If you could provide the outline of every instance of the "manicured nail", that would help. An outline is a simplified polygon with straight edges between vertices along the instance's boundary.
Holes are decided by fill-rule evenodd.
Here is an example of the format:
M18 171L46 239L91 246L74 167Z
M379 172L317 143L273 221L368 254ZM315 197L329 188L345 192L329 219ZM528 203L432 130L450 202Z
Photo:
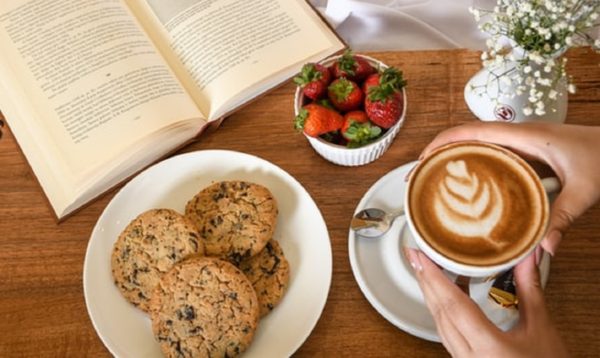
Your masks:
M418 256L418 252L414 249L409 248L405 247L404 250L413 270L418 271L422 271L422 266L420 260Z
M535 259L536 265L538 265L539 266L543 256L543 249L541 246L537 246L535 250Z
M547 243L546 247L546 251L553 257L554 257L556 250L556 248L560 242L562 238L562 234L560 231L556 230L552 230L548 235L546 239Z

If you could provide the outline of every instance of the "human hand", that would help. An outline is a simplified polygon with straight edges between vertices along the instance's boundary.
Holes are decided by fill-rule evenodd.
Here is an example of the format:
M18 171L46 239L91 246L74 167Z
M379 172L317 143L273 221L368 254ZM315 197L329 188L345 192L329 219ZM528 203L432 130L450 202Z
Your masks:
M509 331L503 332L490 322L478 306L442 273L440 269L421 252L413 249L405 248L406 254L413 268L427 305L436 323L438 333L444 346L453 357L567 357L568 353L556 329L553 325L547 312L542 291L539 272L535 263L534 255L530 255L514 269L519 306L520 319L517 325Z
M451 142L465 140L474 140L494 143L509 148L525 158L533 158L551 166L562 184L562 190L552 205L547 233L541 245L547 252L554 255L562 237L573 221L600 199L600 126L557 125L551 124L527 123L521 124L490 122L481 122L454 127L439 134L422 152L421 158L427 156L433 149Z

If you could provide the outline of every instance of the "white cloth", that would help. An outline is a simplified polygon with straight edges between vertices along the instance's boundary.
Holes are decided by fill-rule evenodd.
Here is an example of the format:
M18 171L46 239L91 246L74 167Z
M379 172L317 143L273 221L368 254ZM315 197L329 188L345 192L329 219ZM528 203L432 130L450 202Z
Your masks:
M485 34L480 31L475 20L468 10L468 6L483 7L489 7L495 0L310 0L312 4L320 10L342 38L346 41L351 48L358 51L399 50L418 50L464 48L480 50L485 47Z

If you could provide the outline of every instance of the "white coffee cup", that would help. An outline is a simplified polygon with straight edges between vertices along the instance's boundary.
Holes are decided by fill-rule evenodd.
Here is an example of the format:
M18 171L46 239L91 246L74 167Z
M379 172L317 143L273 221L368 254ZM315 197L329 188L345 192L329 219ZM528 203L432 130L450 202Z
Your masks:
M556 178L550 178L540 179L531 167L521 158L514 153L502 147L486 143L469 141L453 143L437 149L415 166L410 176L404 198L405 213L408 227L418 248L437 264L443 268L458 275L466 276L474 278L484 278L491 277L510 269L520 262L533 251L544 237L549 219L549 204L547 194L559 190L560 184ZM536 188L536 196L539 200L540 211L538 220L539 230L537 230L533 239L524 240L526 247L520 249L519 253L502 261L491 264L475 264L462 262L443 253L434 247L424 236L415 221L416 216L411 207L411 196L417 195L414 188L416 182L426 177L421 174L421 170L427 165L432 166L443 155L449 156L460 151L466 153L471 150L487 155L496 155L511 166L521 174L526 176L527 184Z

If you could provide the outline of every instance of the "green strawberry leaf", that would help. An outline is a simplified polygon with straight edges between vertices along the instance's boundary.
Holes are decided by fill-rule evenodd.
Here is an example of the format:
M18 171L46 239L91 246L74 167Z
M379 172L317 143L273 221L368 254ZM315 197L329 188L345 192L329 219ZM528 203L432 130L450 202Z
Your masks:
M353 56L351 49L347 49L342 56L338 61L338 65L339 69L343 71L347 74L351 76L355 76L355 60Z
M294 129L300 132L304 129L304 126L309 114L307 110L305 109L301 109L297 116L295 118L294 123Z
M354 148L362 146L372 141L380 136L382 132L381 128L372 124L369 122L362 123L351 120L348 128L345 133L345 137L349 140L348 147Z
M335 97L338 102L345 101L352 92L354 88L351 82L345 78L342 77L331 84L328 88L332 93Z
M308 63L303 66L299 76L294 77L293 82L299 86L303 87L307 84L320 79L322 76L321 72L317 70L316 66L312 63Z
M391 97L394 93L399 91L406 86L407 82L403 78L403 73L397 69L393 67L389 67L383 71L380 77L379 81L379 85L370 87L367 94L368 98L372 101L377 101L384 102Z

